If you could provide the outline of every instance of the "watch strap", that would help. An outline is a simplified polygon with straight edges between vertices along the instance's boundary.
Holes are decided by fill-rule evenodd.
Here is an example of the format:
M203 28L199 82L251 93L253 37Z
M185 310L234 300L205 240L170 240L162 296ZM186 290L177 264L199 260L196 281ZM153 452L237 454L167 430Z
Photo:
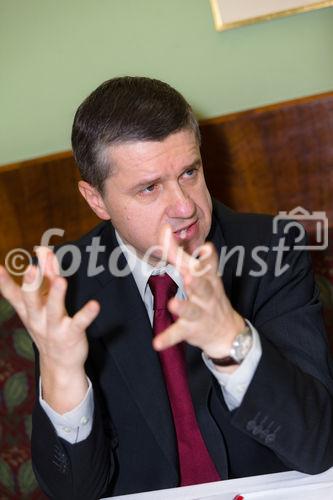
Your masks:
M236 365L239 365L239 361L238 363L233 357L229 355L222 358L213 358L209 357L209 358L215 365L225 367Z
M248 353L251 348L252 344L252 332L250 328L247 323L246 329L236 336L231 347L229 355L221 358L216 358L208 357L215 365L225 367L235 365L240 365L243 360ZM247 339L247 342L244 346L244 340Z

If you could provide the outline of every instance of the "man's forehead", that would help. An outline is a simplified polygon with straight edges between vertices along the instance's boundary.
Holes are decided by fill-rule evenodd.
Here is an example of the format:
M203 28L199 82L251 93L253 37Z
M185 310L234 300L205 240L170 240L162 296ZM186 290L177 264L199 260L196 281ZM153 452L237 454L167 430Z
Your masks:
M113 167L114 173L121 170L126 170L141 171L147 174L162 166L177 167L182 165L189 166L200 159L200 149L194 133L190 131L182 131L171 135L161 141L130 141L111 146L108 149L107 153L108 159Z

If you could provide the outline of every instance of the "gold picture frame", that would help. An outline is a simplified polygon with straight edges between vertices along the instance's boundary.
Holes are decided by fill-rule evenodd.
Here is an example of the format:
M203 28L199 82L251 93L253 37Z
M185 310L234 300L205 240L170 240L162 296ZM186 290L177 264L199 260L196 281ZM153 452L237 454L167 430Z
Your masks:
M243 26L299 13L303 13L333 6L333 0L319 1L315 2L312 0L284 0L284 4L288 4L288 8L284 9L279 9L279 4L281 7L281 1L277 0L270 0L266 1L264 7L261 0L210 0L210 1L216 31L223 31ZM239 12L239 17L237 20L237 8ZM246 13L244 18L244 10ZM263 13L263 10L268 11Z

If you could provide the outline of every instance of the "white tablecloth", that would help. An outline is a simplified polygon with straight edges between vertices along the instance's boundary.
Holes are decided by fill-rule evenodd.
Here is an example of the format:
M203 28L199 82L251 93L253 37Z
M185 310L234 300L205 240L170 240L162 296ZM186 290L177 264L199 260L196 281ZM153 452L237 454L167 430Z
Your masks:
M333 467L326 472L313 476L293 471L218 482L180 488L161 490L143 493L112 497L112 500L207 500L233 500L235 496L242 495L245 500L333 500Z

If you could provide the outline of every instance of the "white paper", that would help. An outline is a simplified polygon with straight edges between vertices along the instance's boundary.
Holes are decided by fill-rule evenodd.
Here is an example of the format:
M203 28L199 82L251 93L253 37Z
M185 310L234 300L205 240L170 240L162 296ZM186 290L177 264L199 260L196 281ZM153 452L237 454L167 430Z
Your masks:
M113 497L109 500L227 500L232 500L238 494L243 496L245 500L324 500L328 500L333 499L333 467L322 474L314 475L308 475L294 471L230 480L179 488L170 489Z

